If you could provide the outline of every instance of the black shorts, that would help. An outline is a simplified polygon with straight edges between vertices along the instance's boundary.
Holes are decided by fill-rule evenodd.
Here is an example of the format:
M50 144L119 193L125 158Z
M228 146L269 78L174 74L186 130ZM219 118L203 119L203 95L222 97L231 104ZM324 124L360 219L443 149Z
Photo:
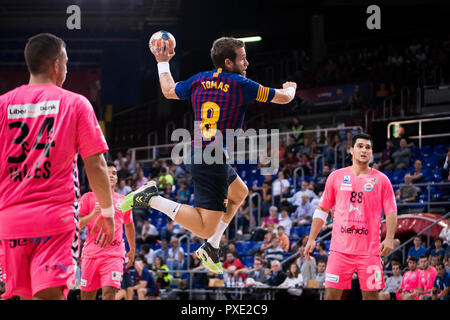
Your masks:
M228 193L228 186L236 179L237 174L230 164L227 164L224 159L223 164L194 164L194 157L192 152L191 160L191 164L187 166L191 174L194 187L194 206L197 208L201 208L209 210L220 211L226 212Z

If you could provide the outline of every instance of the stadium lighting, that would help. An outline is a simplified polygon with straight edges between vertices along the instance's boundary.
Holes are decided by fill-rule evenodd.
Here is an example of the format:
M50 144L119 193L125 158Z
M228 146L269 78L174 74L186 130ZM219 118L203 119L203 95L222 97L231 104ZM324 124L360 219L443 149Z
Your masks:
M236 38L239 40L243 41L244 43L253 42L258 42L262 40L262 37L258 36L250 36L252 37L248 37Z

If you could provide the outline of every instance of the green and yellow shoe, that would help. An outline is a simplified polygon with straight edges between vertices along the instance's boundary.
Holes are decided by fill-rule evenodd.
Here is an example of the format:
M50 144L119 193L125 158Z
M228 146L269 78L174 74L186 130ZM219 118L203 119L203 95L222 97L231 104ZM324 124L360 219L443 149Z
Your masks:
M156 187L156 182L152 180L133 192L129 193L123 200L121 204L121 211L127 211L133 208L150 208L150 200L155 196L159 196L157 185Z
M214 273L219 274L223 274L223 269L221 264L219 260L219 250L218 248L214 248L209 242L205 242L200 248L195 251L196 255L198 256L205 268Z

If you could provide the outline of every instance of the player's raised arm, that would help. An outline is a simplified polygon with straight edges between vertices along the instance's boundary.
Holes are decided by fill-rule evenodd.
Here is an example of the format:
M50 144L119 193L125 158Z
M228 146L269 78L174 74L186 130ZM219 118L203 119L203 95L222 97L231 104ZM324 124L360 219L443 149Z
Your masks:
M163 41L163 45L160 47L151 47L150 45L150 50L155 57L158 64L158 70L161 88L163 95L168 99L180 99L175 92L175 88L176 84L174 81L170 72L170 67L169 62L171 58L175 55L173 48L170 48L168 41Z
M275 94L271 102L273 103L280 104L286 104L291 102L294 98L296 93L297 85L295 82L285 82L282 89L275 89Z

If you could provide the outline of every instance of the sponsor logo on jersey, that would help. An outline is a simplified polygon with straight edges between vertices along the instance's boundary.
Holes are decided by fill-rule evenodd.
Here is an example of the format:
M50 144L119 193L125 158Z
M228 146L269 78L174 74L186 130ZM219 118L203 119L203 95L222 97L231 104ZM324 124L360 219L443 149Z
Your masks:
M343 183L346 184L350 184L351 183L350 176L347 175L345 176L344 177Z
M338 283L339 281L339 275L329 274L331 273L326 273L325 278L325 280L329 282Z
M44 115L58 114L60 101L56 100L54 101L46 101L40 102L36 104L11 105L8 106L8 119L33 118Z
M367 192L371 192L373 190L374 186L372 183L369 182L364 185L364 190Z
M351 234L360 235L368 235L368 229L364 228L365 227L360 228L356 228L354 225L350 227L345 226L341 226L341 233Z

